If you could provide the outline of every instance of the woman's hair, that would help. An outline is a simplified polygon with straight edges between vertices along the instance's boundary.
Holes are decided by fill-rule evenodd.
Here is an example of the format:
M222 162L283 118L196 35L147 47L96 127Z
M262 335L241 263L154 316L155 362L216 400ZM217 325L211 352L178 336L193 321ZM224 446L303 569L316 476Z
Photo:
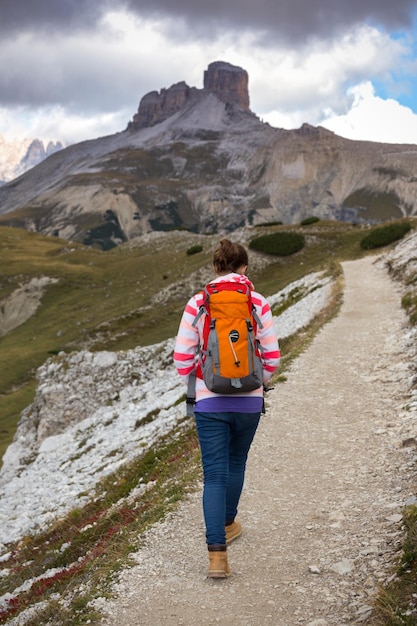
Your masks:
M233 243L227 239L222 239L213 256L213 265L216 273L221 274L228 272L235 272L244 265L248 266L248 255L244 247L237 243Z

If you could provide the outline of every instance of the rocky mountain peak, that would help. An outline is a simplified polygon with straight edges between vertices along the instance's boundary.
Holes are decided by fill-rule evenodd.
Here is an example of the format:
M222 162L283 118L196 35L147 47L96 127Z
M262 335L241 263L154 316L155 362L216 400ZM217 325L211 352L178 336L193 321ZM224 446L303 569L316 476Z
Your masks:
M196 102L208 93L214 93L222 102L236 107L244 111L249 111L248 74L244 69L225 62L217 61L210 64L204 74L204 86L202 90L195 87L189 87L183 80L167 89L163 88L160 92L154 91L148 93L140 101L138 112L134 115L133 120L129 123L128 128L136 130L154 125L163 121L188 105Z
M62 142L58 142L49 141L45 149L44 141L38 139L27 139L29 138L11 140L7 140L0 135L0 185L12 180L33 167L55 152L63 148Z
M128 128L138 129L155 125L171 116L191 102L196 101L198 97L198 89L190 87L183 81L173 85L168 89L162 89L159 93L155 91L150 92L142 98L138 110Z
M237 66L234 66L228 63L218 61L210 64L204 74L204 89L216 94L225 103L234 105L243 110L249 111L248 74L245 70Z

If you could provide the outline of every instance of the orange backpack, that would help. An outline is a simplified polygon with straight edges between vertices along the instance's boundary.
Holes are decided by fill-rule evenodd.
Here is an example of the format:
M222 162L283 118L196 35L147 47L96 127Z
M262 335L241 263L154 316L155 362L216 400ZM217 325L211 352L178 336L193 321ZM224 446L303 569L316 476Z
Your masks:
M256 330L262 326L251 298L251 291L248 284L234 282L216 282L206 285L203 302L193 324L195 328L200 317L205 313L202 339L196 376L203 379L209 390L224 395L251 391L263 386L263 369L259 342L256 338Z

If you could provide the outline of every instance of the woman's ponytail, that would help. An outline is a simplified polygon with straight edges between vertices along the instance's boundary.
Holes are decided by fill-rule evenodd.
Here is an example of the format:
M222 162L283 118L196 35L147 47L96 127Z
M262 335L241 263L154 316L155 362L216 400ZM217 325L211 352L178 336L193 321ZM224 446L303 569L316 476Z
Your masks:
M244 247L240 244L231 242L231 241L225 238L220 241L218 248L215 250L213 258L213 265L217 274L223 274L231 272L235 272L244 265L248 266L248 256Z

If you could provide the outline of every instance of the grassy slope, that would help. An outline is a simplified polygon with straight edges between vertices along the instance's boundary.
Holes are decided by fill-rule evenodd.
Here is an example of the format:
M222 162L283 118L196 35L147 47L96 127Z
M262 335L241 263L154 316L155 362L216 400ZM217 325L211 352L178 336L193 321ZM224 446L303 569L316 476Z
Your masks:
M3 431L3 447L11 437L20 410L29 403L34 391L34 369L56 350L81 348L88 339L100 348L125 349L172 336L175 332L185 297L173 298L165 303L165 316L158 320L143 314L130 312L149 303L154 292L210 263L212 246L219 239L174 233L172 237L136 248L127 245L106 253L12 229L0 228L0 249L4 257L0 266L0 298L11 293L23 278L43 274L60 278L58 285L50 287L35 317L0 340L2 395L0 399L0 427ZM193 431L185 421L183 426L155 451L151 451L108 478L97 489L97 498L82 509L74 511L42 535L22 540L14 555L12 580L4 580L5 590L15 588L30 575L38 575L47 569L73 563L79 564L35 587L31 593L22 595L3 617L7 618L40 599L48 601L44 613L28 621L27 625L50 622L71 625L94 622L99 617L87 607L90 598L107 593L108 583L115 571L126 564L131 547L140 545L140 533L150 524L170 510L189 488L198 473L198 448ZM262 272L250 274L257 287L267 295L312 271L325 268L337 275L339 261L364 255L358 244L365 230L344 224L322 222L301 229L308 238L308 247L296 256L272 261ZM334 314L340 302L340 290L330 307L307 333L300 333L283 343L283 367L304 348L318 326ZM155 485L146 497L126 506L125 499L137 483L139 475L145 482L156 479ZM188 256L185 251L196 242L204 244L203 253ZM68 599L68 605L49 599L53 591ZM253 236L285 227L253 229ZM88 533L80 531L92 522L95 529ZM60 547L64 541L68 546L64 552ZM32 562L30 573L25 565ZM97 329L105 323L107 330Z
M154 243L139 248L126 246L106 252L57 239L44 237L21 230L2 227L0 231L0 301L32 277L44 275L59 279L56 284L49 286L35 315L24 324L0 338L0 457L12 438L20 411L32 401L35 388L34 379L36 370L49 356L62 350L69 352L91 345L96 349L126 349L155 342L174 335L181 303L170 302L165 315L159 319L150 316L148 311L140 312L140 308L149 305L153 294L177 279L177 275L186 275L208 261L208 253L186 256L187 240L179 248L163 246L159 251Z
M154 294L180 280L185 281L192 272L210 265L213 246L218 242L219 236L208 237L176 232L137 246L127 244L106 252L59 239L42 236L19 229L0 227L0 301L32 277L44 275L59 279L56 284L49 286L35 315L25 323L0 339L0 459L13 436L17 421L23 408L31 403L35 389L34 379L36 370L48 357L62 350L67 352L84 348L120 350L153 343L175 335L181 311L187 297L191 295L185 285L177 296L167 301L158 316L147 309ZM363 230L344 224L323 222L301 229L310 236L308 248L293 257L271 262L266 271L250 273L257 287L267 295L276 291L308 272L325 266L331 261L362 255L357 241L363 236ZM185 251L195 243L203 244L203 252L188 256ZM253 228L253 236L285 227Z

